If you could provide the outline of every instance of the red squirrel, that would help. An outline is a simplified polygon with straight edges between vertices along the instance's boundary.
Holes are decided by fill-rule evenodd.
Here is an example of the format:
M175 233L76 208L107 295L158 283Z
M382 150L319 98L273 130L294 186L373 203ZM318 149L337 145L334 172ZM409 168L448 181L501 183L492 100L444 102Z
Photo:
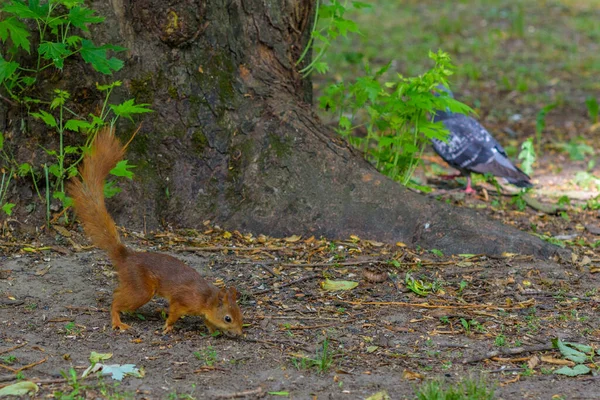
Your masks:
M68 191L74 202L74 208L87 234L96 246L106 251L117 271L119 283L114 292L111 310L112 329L127 330L131 327L121 321L119 313L123 311L134 311L151 300L155 294L169 300L169 314L164 327L163 333L171 331L176 321L183 315L197 315L203 317L206 325L211 333L218 329L229 334L242 335L242 315L236 300L238 294L234 287L220 289L203 279L197 271L172 256L158 253L133 251L122 244L114 221L106 209L104 194L104 180L109 173L124 156L125 149L116 137L113 129L105 128L98 133L89 153L85 155L80 170L81 180L76 177L69 182Z

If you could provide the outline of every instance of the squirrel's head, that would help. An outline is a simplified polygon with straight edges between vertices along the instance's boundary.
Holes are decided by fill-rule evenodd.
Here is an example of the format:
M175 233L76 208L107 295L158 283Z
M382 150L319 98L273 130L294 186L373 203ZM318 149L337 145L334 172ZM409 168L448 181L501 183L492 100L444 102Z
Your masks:
M211 325L222 332L236 336L242 335L242 313L236 301L239 294L233 286L228 288L220 288L218 295L218 302L217 307L204 314L209 326Z

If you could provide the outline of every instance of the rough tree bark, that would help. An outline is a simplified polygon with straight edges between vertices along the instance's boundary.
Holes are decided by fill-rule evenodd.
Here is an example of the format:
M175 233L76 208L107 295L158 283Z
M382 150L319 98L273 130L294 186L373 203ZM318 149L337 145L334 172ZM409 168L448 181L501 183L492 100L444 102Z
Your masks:
M227 228L279 236L298 234L345 238L351 234L387 242L402 242L441 250L446 253L497 253L509 251L548 257L558 249L531 236L478 215L470 210L456 209L411 192L380 174L319 121L311 109L311 84L297 73L295 62L307 41L314 8L313 0L225 0L208 2L196 0L111 0L93 1L91 6L108 20L93 33L95 40L127 47L126 67L115 76L127 83L121 96L150 104L156 112L145 120L142 130L130 147L129 159L137 165L135 182L127 187L110 205L118 223L131 228L153 228L163 224L199 228L207 218ZM73 92L81 111L97 107L99 99L91 89L100 77L82 63L70 62L56 85ZM5 130L17 129L9 111L4 120ZM131 128L120 133L125 137Z

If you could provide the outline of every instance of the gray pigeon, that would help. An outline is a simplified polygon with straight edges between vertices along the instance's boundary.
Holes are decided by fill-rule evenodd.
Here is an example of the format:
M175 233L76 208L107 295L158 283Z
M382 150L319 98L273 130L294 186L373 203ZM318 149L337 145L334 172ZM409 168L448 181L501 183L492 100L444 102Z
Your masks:
M474 172L482 174L488 173L498 177L503 177L510 183L520 187L532 187L530 177L513 164L508 158L504 149L478 121L471 117L458 113L454 113L448 109L444 111L440 110L435 111L434 121L441 121L448 130L449 134L447 143L437 139L432 139L434 150L451 166L459 170L461 174L467 177L466 194L475 192L471 187L471 180L470 173ZM441 84L438 89L447 92L449 96L453 97L452 92Z

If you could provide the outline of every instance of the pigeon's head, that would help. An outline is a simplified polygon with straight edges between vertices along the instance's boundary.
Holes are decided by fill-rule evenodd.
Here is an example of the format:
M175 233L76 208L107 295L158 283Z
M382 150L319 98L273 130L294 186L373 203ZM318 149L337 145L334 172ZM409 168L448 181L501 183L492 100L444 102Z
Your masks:
M438 84L434 90L432 90L435 96L439 96L441 92L446 92L449 97L454 98L452 91L448 88L442 84Z

